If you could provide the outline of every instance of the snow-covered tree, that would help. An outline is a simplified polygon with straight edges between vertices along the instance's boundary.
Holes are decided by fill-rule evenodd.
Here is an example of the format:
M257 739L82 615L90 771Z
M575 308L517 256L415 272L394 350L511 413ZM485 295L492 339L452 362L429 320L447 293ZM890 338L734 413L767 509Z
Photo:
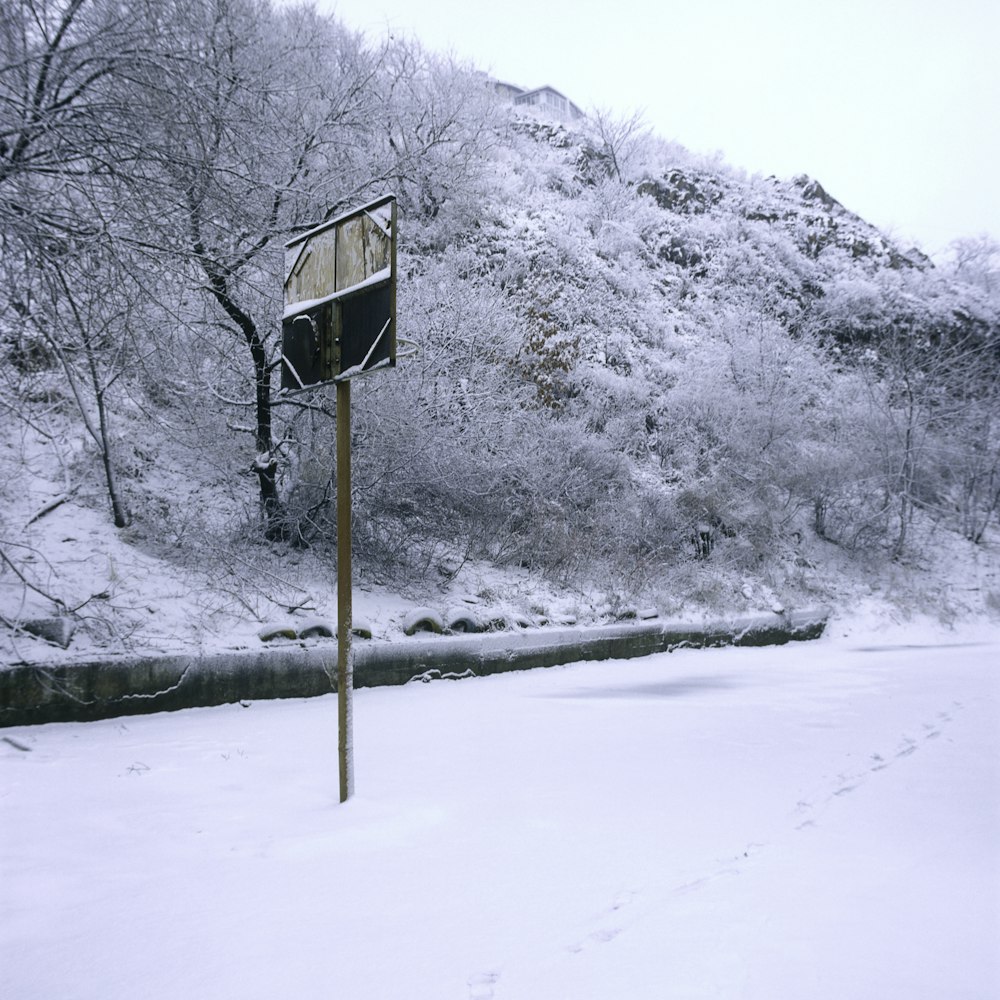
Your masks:
M162 48L160 63L136 85L136 98L143 111L144 184L153 210L148 218L134 222L151 230L144 243L150 254L202 289L214 305L226 333L246 352L245 398L253 410L254 464L267 534L278 538L286 533L278 484L278 458L272 406L272 378L280 337L282 245L292 232L319 221L340 196L340 182L348 187L356 180L354 149L366 133L375 63L353 35L309 8L274 9L250 0L172 0L156 7L156 36Z

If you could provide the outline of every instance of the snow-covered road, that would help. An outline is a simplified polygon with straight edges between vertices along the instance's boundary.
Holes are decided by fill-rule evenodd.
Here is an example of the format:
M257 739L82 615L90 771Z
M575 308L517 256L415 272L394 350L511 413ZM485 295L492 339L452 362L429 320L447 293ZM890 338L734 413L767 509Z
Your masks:
M878 632L838 628L822 641L776 648L709 650L355 693L357 797L338 806L334 698L221 707L141 718L0 730L0 993L18 1000L199 1000L345 997L354 1000L522 1000L684 998L851 1000L987 1000L1000 992L1000 632L967 630L947 634L914 627Z

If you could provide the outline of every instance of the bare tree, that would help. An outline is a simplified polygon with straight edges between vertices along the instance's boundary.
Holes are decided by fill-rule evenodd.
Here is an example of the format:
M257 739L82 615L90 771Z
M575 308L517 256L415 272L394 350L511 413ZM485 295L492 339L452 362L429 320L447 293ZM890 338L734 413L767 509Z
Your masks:
M416 42L395 39L381 54L377 81L379 97L378 126L371 153L375 156L373 173L391 183L400 201L401 211L408 217L434 218L448 200L464 200L489 154L498 141L503 126L498 101L485 76L449 58L426 53Z
M951 253L951 266L956 277L976 287L988 297L1000 303L1000 242L984 234L979 236L964 238L953 241L950 247Z
M112 0L11 0L0 9L0 225L6 241L14 239L44 250L44 241L94 234L98 227L91 217L92 204L82 195L97 178L125 172L135 148L123 83L149 55L146 35L141 28L145 2L125 6Z
M141 296L131 285L128 277L108 254L93 251L50 262L40 277L40 293L25 317L36 327L61 368L86 429L99 454L115 527L122 528L129 524L129 516L118 479L111 422L112 399L116 383L133 367L136 351L131 328L133 310Z
M997 415L1000 411L1000 386L997 382L997 373L995 368L992 384L968 404L960 424L956 426L944 443L948 454L948 467L956 485L961 530L964 537L976 544L982 544L987 528L1000 511L1000 428Z
M0 302L9 348L8 359L15 367L34 353L34 363L59 368L100 455L115 524L122 528L129 520L117 479L112 444L110 397L132 355L127 332L134 288L116 268L115 208L119 187L129 184L137 151L126 87L152 55L142 24L147 5L141 1L128 7L108 0L14 0L0 11L0 228L4 281Z
M981 425L977 416L996 396L997 359L989 317L972 314L958 292L944 280L934 276L887 271L863 281L843 280L831 286L819 312L820 323L851 370L861 377L868 399L867 433L881 457L880 467L870 481L882 498L872 503L874 514L886 520L888 548L898 558L906 548L913 515L919 509L942 513L948 485L963 464L962 449L954 449L955 440L975 438L977 443L969 454L971 478L964 489L976 493L984 479L972 470L980 465L977 449L988 448L989 424Z
M597 108L590 114L600 145L600 152L606 162L609 176L620 182L624 182L630 179L630 167L642 145L649 139L650 131L641 111L636 111L623 118L606 109Z
M174 0L157 8L161 61L136 90L144 115L145 185L158 214L149 220L151 236L136 243L203 288L247 353L249 389L255 416L253 462L267 534L276 538L286 534L277 478L278 458L273 421L271 380L279 345L282 245L290 232L316 221L337 197L340 176L347 187L354 183L356 150L366 131L373 65L356 38L307 7L277 11L249 0L215 0L209 3Z

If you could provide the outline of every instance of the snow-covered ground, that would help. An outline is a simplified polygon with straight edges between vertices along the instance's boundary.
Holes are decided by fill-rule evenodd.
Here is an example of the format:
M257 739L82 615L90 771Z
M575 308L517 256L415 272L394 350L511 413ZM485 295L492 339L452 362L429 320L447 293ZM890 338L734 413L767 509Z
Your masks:
M184 546L173 546L147 520L122 531L113 528L99 484L88 481L74 490L66 473L84 443L67 428L58 447L34 432L0 434L0 552L8 562L0 566L0 670L17 663L53 665L120 655L199 654L262 648L258 630L269 624L298 624L318 617L335 624L337 608L333 555L320 547L303 551L236 538L247 526L240 516L225 529L226 519ZM758 577L713 560L678 562L649 593L633 593L611 579L558 584L538 571L455 557L445 549L422 581L376 580L357 561L353 597L355 621L367 624L378 642L404 639L404 625L415 607L430 607L440 615L469 610L482 619L589 625L606 624L623 611L653 609L665 618L693 625L778 610L800 611L829 606L851 615L880 601L879 615L896 617L924 612L948 623L991 618L1000 626L1000 540L991 532L984 544L975 546L922 516L909 529L921 555L917 565L864 557L806 534L797 543L794 565L764 567ZM145 486L183 509L226 510L228 501L220 486L194 484L195 493L179 501L169 486L184 479L177 463L148 474ZM77 627L65 649L7 625L62 613Z
M114 530L99 490L92 487L73 492L61 484L57 464L37 439L13 442L0 432L0 550L15 566L0 565L0 670L11 663L56 664L126 654L212 653L261 648L258 630L265 624L294 624L318 618L335 624L337 612L335 563L331 554L248 543L242 548L225 532L196 557L168 559L169 548L149 536L149 527ZM430 579L404 597L398 585L380 586L356 573L353 601L355 623L364 622L380 642L404 639L404 623L415 608L430 605L441 616L459 608L487 620L545 619L553 623L605 624L615 616L614 594L558 589L535 572L469 560L454 572L430 572ZM45 618L67 612L75 627L69 647L65 649L6 626L6 622ZM759 588L731 614L770 612L776 603L774 595ZM684 620L694 624L730 613L728 603L722 613L699 607L684 607ZM190 502L210 507L221 502L211 493ZM823 603L814 598L809 609Z
M1000 630L967 626L948 632L914 624L892 628L836 624L822 641L776 648L696 651L461 681L357 691L355 702L357 796L344 806L337 803L336 710L333 698L240 705L148 717L0 730L0 993L17 1000L295 998L514 1000L685 998L852 1000L990 1000L1000 992Z

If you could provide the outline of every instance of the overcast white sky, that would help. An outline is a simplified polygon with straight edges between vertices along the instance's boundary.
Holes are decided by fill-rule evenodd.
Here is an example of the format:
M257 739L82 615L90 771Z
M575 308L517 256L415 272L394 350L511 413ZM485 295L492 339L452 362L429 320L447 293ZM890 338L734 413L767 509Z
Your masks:
M729 164L780 177L809 173L849 208L904 241L936 254L957 236L1000 233L1000 0L618 0L318 0L317 5L375 41L390 32L418 38L428 49L453 52L499 78L529 88L549 83L585 109L598 106L623 114L640 110L656 132L697 152L720 152Z

